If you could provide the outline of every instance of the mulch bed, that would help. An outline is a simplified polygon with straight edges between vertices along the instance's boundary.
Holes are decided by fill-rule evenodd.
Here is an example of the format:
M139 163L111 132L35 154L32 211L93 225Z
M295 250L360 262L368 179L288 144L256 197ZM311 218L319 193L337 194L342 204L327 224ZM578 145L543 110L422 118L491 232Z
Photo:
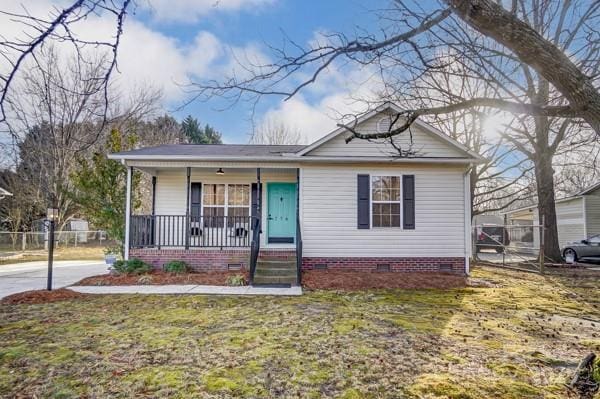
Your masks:
M303 273L303 286L309 289L361 290L364 289L391 289L395 288L410 289L442 289L461 288L467 286L467 278L464 276L442 273L411 273L389 272L364 272L344 271L322 270L308 270Z
M201 272L177 274L160 271L155 271L142 275L114 275L108 274L88 277L73 285L97 286L104 285L159 285L182 284L205 285L227 285L227 280L229 276L244 275L247 281L247 273L240 271L223 271Z
M34 304L55 302L73 299L80 299L88 296L88 295L76 292L63 288L51 291L43 290L37 290L27 291L7 296L0 300L0 303L5 304Z
M444 273L406 273L384 272L364 272L321 270L303 271L302 284L306 289L323 289L346 290L407 288L412 289L445 289L467 287L467 277ZM163 285L172 284L227 285L227 277L243 274L247 281L248 277L247 272L231 271L198 272L181 274L174 274L161 271L155 271L148 274L140 275L103 275L88 277L75 284L91 286L108 285Z

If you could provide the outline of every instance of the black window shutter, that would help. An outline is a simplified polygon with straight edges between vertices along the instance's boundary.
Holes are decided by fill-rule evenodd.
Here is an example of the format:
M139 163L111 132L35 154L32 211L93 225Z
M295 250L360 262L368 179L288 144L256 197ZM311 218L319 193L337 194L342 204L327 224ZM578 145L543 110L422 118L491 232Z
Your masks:
M202 183L197 182L191 183L190 192L191 190L190 212L191 217L200 217L201 213L201 191Z
M370 175L359 174L357 177L357 229L370 229Z
M402 185L403 201L403 229L415 229L415 179L414 175L404 175L402 180L403 186Z

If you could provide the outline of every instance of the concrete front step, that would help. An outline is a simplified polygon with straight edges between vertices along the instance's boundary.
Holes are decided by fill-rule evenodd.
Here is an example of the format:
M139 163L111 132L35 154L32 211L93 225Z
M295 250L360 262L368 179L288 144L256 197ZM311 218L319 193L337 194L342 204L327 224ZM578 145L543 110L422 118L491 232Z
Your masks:
M296 276L296 272L297 273L296 269L277 269L261 268L257 268L255 271L255 276L259 275L262 276Z
M290 256L285 254L277 255L268 255L259 256L254 277L254 284L288 284L297 285L297 272L296 259L295 255Z
M274 262L275 263L279 262L286 263L296 263L296 257L292 257L288 258L282 257L281 258L277 257L258 257L257 262L263 262L270 263Z
M261 261L257 262L257 268L279 269L296 269L296 263L288 262L268 262Z
M296 276L273 276L255 275L254 280L254 284L287 284L296 285L297 281Z

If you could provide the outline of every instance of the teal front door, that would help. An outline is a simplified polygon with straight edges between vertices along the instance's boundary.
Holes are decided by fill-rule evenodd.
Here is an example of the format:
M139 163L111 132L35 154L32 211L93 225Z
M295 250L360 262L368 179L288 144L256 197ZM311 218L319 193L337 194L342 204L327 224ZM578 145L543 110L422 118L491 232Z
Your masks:
M267 183L267 234L269 243L293 243L296 232L296 183Z

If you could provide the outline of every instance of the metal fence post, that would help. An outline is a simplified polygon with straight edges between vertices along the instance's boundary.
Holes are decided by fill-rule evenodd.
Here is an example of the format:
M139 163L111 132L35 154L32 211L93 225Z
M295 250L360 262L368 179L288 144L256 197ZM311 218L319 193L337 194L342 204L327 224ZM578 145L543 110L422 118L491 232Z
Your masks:
M76 231L74 234L74 247L77 247L78 234Z
M23 232L22 235L22 251L24 252L26 249L26 232Z
M540 236L540 241L539 258L539 262L540 274L544 274L544 265L545 257L544 250L545 244L544 246L545 234L545 215L541 215Z

